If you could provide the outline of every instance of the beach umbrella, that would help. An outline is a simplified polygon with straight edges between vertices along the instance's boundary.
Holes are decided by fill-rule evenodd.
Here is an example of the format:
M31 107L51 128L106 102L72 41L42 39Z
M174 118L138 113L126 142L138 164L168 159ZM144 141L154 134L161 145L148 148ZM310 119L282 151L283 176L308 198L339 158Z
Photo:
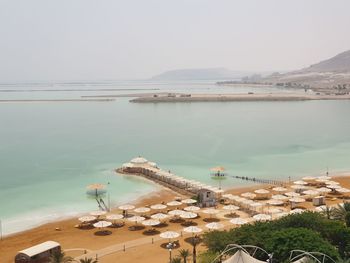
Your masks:
M271 190L278 192L285 192L289 189L282 187L275 187Z
M93 224L94 227L97 228L103 228L108 227L112 225L112 223L107 221L100 221L98 222Z
M90 215L99 217L100 216L107 214L106 213L106 211L98 211L100 210L96 211L90 212Z
M212 230L216 230L221 229L225 226L223 224L215 222L211 222L213 223L209 223L205 225L208 229Z
M123 211L131 210L135 208L135 206L133 205L125 204L127 205L122 205L118 207L120 210L125 210Z
M297 197L301 195L298 193L292 192L288 192L283 194L289 197Z
M161 210L167 208L167 206L162 204L157 204L153 205L149 208L156 210Z
M329 176L320 176L318 177L316 178L318 179L325 180L329 180L333 179Z
M160 224L161 222L159 220L149 219L150 220L146 220L142 222L143 225L148 226L155 226Z
M223 193L222 198L224 198L228 199L233 196L232 194L224 194Z
M326 181L325 184L328 185L338 185L341 183L334 181Z
M324 194L327 193L331 192L332 190L331 189L324 187L320 187L322 188L318 188L317 191Z
M172 231L167 231L162 233L161 232L160 237L164 239L168 239L170 240L174 238L178 238L180 235L179 233Z
M293 214L299 214L304 212L307 211L299 208L297 208L292 210L288 213Z
M182 210L175 209L177 210L172 210L167 213L170 215L175 216L179 216L185 212Z
M248 205L255 208L263 206L263 203L255 202L253 202Z
M190 212L183 212L180 216L181 218L188 219L192 219L197 217L198 215L196 213Z
M248 223L248 220L243 218L234 218L230 220L230 224L231 223L235 225L242 225Z
M187 206L189 207L185 207L184 210L186 211L193 212L198 211L201 209L199 207L195 206Z
M272 197L271 198L275 200L282 200L283 201L288 200L288 197L284 195L272 195Z
M328 185L325 187L332 189L332 190L336 190L342 188L340 185Z
M216 172L224 172L226 169L225 168L221 166L216 166L218 167L214 167L210 169L211 171Z
M290 198L289 201L295 203L301 203L306 201L304 198L296 197L292 198Z
M183 229L184 232L195 234L193 233L199 233L203 231L202 229L196 226L190 226Z
M253 218L254 219L258 221L262 221L271 220L271 216L267 214L256 214L258 215L254 215Z
M308 176L304 177L301 179L304 181L312 181L316 179L316 177Z
M128 221L135 222L135 224L138 224L136 223L141 222L145 220L145 217L139 216L133 216L127 219L130 220Z
M279 218L289 215L289 213L287 212L283 212L275 214L275 217Z
M228 210L232 212L232 211L239 210L239 207L234 205L227 205L222 207L224 210Z
M262 194L265 195L270 193L271 192L265 189L257 189L259 190L255 190L254 193L258 194Z
M108 220L119 220L124 218L124 216L119 214L109 214L111 215L107 215L106 218Z
M249 199L250 200L244 199L243 198L240 202L241 204L248 205L252 203L254 203L254 201Z
M97 184L91 184L87 186L87 194L92 195L98 196L99 195L106 193L106 188L105 190L106 186L105 185L96 183Z
M291 187L292 189L301 190L307 189L310 187L303 185L292 185Z
M177 201L170 201L172 202L168 202L167 205L168 206L180 206L183 204L181 202Z
M133 211L137 213L146 213L151 211L151 209L147 207L140 207L133 210Z
M267 204L277 206L282 205L285 203L281 200L274 199L270 200L269 200L266 202Z
M307 190L303 192L303 194L311 196L316 196L320 194L320 192L316 190Z
M236 201L239 197L240 199L240 197L236 195L232 195L228 197L229 200L234 201Z
M298 185L307 185L308 183L304 181L300 180L296 181L294 181L293 184Z
M90 222L96 220L96 217L94 216L84 216L77 219L81 222Z
M167 214L162 213L159 213L151 215L151 217L152 219L163 220L169 217Z
M337 189L336 190L336 191L343 194L350 193L350 189L344 188L339 188Z
M181 201L182 203L187 204L192 204L197 203L197 200L191 199L185 199Z
M256 196L256 194L249 192L245 192L247 193L242 193L241 196L247 198L254 199Z
M221 211L214 209L206 209L202 211L203 213L212 215L215 214L219 213Z

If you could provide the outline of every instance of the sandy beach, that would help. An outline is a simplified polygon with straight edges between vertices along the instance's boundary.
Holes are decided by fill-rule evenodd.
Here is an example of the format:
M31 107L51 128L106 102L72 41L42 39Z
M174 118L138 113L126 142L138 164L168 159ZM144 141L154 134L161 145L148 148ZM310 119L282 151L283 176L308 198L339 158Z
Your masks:
M23 232L6 237L0 242L0 253L2 257L2 262L7 263L12 262L16 252L23 249L48 240L53 240L59 242L68 255L75 257L83 254L85 249L87 253L97 251L111 254L102 257L99 262L108 263L116 262L116 258L120 262L139 262L146 257L151 262L163 262L168 256L168 251L160 246L167 240L161 240L158 234L152 236L144 235L143 230L131 231L127 227L133 224L126 221L126 226L119 228L109 228L112 234L107 236L99 236L95 235L96 229L79 229L75 227L79 222L76 218L66 220L59 221L43 225L39 227ZM134 202L135 206L141 206L170 201L180 195L170 190L163 189ZM262 187L266 189L272 188L272 186L266 185L253 185L255 186L227 190L226 193L239 194L248 191L252 191ZM163 232L167 230L174 230L180 232L184 227L177 223L169 223L168 226L156 228L159 232ZM344 187L350 188L350 175L334 177L333 180L337 181ZM182 248L192 248L185 240L191 235L187 234L182 237L178 238ZM202 214L201 216L193 221L203 228L206 223ZM227 229L233 227L229 222L219 215L217 216ZM334 205L338 202L327 198L327 205ZM312 208L311 202L308 202L305 208ZM201 245L197 250L202 251L206 248ZM238 212L241 217L247 217L244 213ZM126 252L121 248L126 245ZM59 232L56 228L60 228ZM174 253L177 253L175 248ZM112 253L114 250L118 251Z

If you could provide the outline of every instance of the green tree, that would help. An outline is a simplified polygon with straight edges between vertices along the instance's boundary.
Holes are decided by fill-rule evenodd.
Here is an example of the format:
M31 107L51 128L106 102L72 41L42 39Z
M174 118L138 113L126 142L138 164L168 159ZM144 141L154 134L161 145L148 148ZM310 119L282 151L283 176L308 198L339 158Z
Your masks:
M323 208L322 207L321 216L322 214L325 218L329 219L332 219L333 217L334 212L334 208L327 206Z
M338 204L337 208L334 209L334 218L336 219L345 221L346 213L349 212L350 212L350 202L346 202L342 205Z
M181 258L179 257L176 257L172 258L170 263L181 263Z
M66 256L64 252L58 251L59 252L55 252L50 256L49 261L51 263L69 263L73 262L73 258L68 256Z
M183 263L187 263L187 259L190 255L191 254L189 250L187 249L182 249L180 250L179 251L179 256L183 259Z
M87 258L85 257L84 259L80 259L79 262L80 263L98 263L98 260L96 259L91 258Z
M350 212L347 212L345 215L345 222L347 227L350 227Z

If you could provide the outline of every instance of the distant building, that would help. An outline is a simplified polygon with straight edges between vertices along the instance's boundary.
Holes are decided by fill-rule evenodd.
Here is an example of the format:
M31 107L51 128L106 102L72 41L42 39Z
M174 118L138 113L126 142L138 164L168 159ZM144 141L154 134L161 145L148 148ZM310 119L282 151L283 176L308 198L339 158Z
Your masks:
M216 195L214 191L207 189L203 189L205 188L198 190L198 201L200 206L203 207L211 207L216 206L216 201L217 203L216 196Z
M49 260L50 256L54 253L60 252L61 251L61 247L59 243L52 241L49 241L42 243L32 247L19 251L15 257L15 263L45 263L49 262Z

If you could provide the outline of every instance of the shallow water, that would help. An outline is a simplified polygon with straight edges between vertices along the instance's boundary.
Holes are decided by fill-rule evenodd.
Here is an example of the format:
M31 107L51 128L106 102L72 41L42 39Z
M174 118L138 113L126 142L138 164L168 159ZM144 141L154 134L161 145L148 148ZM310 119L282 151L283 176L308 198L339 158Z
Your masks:
M127 98L119 98L114 102L0 103L0 216L5 234L22 230L46 221L97 209L96 203L85 195L85 187L91 183L110 183L108 189L112 205L124 203L156 189L155 185L144 180L115 174L113 169L139 155L156 162L162 167L182 176L217 185L209 176L209 168L218 165L226 166L230 175L238 175L277 179L297 178L307 174L318 175L325 172L328 166L331 173L348 170L350 157L350 101L262 102L234 102L141 104L129 103ZM64 92L0 93L0 99L15 98L76 98L89 92ZM206 84L190 84L166 84L158 85L162 91L181 91L190 86L193 92L202 92L203 88L209 87L210 92L216 92L214 85ZM224 187L242 186L243 182L228 178L223 183ZM129 88L154 87L142 84L128 84ZM276 92L276 90L263 88L263 92ZM252 90L242 87L239 92ZM123 83L112 87L126 87Z

